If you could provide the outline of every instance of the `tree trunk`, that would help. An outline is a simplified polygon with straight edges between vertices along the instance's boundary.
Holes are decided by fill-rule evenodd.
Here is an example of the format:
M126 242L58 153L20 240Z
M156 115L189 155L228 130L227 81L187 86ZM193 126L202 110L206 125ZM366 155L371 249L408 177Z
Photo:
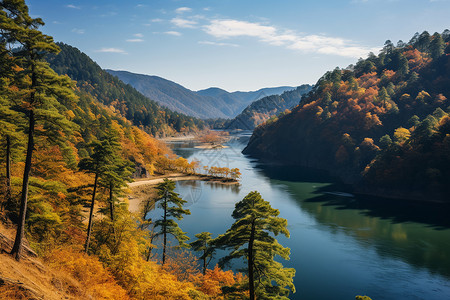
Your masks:
M254 300L255 298L254 280L253 261L254 260L253 255L253 246L255 235L255 220L252 220L251 230L248 248L248 263L249 283L249 298L250 300Z
M207 266L207 261L206 263L207 259L206 254L207 250L205 248L204 252L203 263L203 275L205 275ZM205 242L205 246L206 248L206 244Z
M165 262L166 252L167 232L167 226L166 222L167 218L167 197L165 197L164 200L164 219L163 224L164 222L163 229L163 255L162 264L163 266Z
M12 199L11 177L11 140L9 135L7 135L6 138L6 193L5 197L6 203L9 205L11 203ZM2 208L3 210L3 205Z
M98 178L98 173L95 174L93 193L92 195L92 199L90 209L89 220L87 232L87 236L85 244L85 253L88 253L89 244L90 242L90 238L92 227L92 223L93 215L95 200L96 191Z
M29 176L31 168L32 162L32 155L34 148L34 140L35 120L34 111L30 109L29 116L29 122L28 141L26 158L23 179L21 198L20 207L19 220L14 244L12 248L11 253L15 258L16 260L20 260L20 257L24 234L25 222L27 208L28 194ZM32 94L31 99L34 100L34 94Z
M110 182L109 187L109 193L110 211L110 216L112 224L112 230L114 238L115 240L116 236L116 235L114 223L115 219L114 214L114 207L113 190L114 186L112 182Z

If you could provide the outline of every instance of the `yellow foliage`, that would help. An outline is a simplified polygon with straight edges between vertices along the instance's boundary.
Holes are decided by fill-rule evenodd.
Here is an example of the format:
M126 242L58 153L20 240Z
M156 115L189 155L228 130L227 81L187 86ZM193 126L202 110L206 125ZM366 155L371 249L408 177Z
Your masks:
M124 299L130 299L125 290L117 284L110 272L104 268L100 261L96 258L70 249L58 249L49 253L45 259L48 262L50 266L66 272L72 276L82 284L86 289L88 293L92 295L96 299L115 299L119 300Z
M396 129L394 133L394 140L400 144L402 144L408 140L410 138L411 134L409 130L405 128L401 127L400 127Z

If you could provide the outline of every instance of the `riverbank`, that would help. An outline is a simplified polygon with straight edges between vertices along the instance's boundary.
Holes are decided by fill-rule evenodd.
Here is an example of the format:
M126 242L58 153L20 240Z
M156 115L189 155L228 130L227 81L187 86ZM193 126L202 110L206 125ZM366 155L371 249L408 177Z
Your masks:
M129 189L130 188L131 192L128 197L129 207L129 211L133 213L138 213L141 209L141 204L144 203L150 199L155 199L156 195L155 186L160 183L167 179L175 181L179 181L198 180L217 183L225 185L236 185L240 183L237 180L233 179L200 174L193 174L173 173L155 176L147 178L142 178L128 184Z

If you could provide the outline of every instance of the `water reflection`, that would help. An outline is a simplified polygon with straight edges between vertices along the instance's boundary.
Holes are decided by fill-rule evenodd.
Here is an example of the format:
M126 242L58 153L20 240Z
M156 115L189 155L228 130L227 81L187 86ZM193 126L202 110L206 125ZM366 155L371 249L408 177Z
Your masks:
M296 268L297 272L294 282L298 291L291 299L353 299L356 294L368 294L374 299L444 299L450 292L450 220L448 207L427 205L369 197L353 196L348 194L348 188L322 173L307 169L260 165L239 153L243 146L236 138L227 143L231 148L209 151L192 149L190 159L196 158L204 163L215 157L226 157L232 166L242 170L242 186L228 186L206 182L177 182L177 192L184 194L192 193L192 199L198 198L190 208L192 215L184 219L180 226L191 235L203 231L212 232L214 236L224 232L232 223L231 213L236 202L240 200L251 190L259 190L265 199L271 202L272 206L279 209L281 217L288 218L291 239L279 238L280 243L291 248L291 260L282 264Z
M378 198L357 196L353 197L339 196L327 192L339 190L336 185L330 185L316 186L313 197L304 198L305 186L299 183L286 181L282 182L274 180L274 184L280 184L286 187L286 191L292 195L295 203L304 211L309 213L319 223L327 226L329 231L334 234L344 233L354 238L365 250L374 248L379 256L384 257L400 259L417 268L426 268L450 278L450 235L449 210L448 206L437 206Z

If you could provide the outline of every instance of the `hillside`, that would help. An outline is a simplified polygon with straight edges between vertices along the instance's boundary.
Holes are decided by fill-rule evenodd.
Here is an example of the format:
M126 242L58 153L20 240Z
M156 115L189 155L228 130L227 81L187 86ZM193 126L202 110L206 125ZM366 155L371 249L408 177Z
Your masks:
M127 84L129 84L144 95L151 99L155 99L159 104L172 110L192 116L202 118L227 117L228 115L220 110L218 107L224 107L225 103L209 97L200 95L176 83L157 76L151 76L133 73L125 71L121 71L105 70L109 73Z
M222 100L227 106L221 109L227 109L231 112L228 115L229 118L234 118L238 114L246 107L253 102L270 95L279 95L286 91L295 89L295 87L283 86L282 87L264 88L260 89L256 91L242 92L241 91L229 92L219 88L210 88L203 90L197 91L197 94L212 97L216 99Z
M244 284L245 276L217 268L205 270L202 274L196 267L197 257L182 252L169 256L163 268L151 255L152 241L148 227L151 222L129 211L127 199L127 184L132 178L170 171L183 164L184 170L193 165L183 158L177 159L167 147L143 129L161 134L173 133L179 125L181 130L195 130L197 120L164 109L105 72L75 48L62 44L56 45L51 37L37 30L44 22L29 16L27 5L22 1L1 2L0 27L4 40L0 47L0 181L0 299L220 299L223 287ZM67 74L78 79L77 85L69 76L56 74L46 59L62 74Z
M161 107L154 101L142 95L131 86L124 83L100 68L93 60L76 48L63 43L57 43L61 50L60 54L54 55L49 55L47 59L51 67L59 74L66 74L72 79L76 81L79 89L91 95L98 101L132 122L135 126L141 126L148 132L156 136L161 136L168 135L178 132L196 131L204 126L203 122L192 117L187 116L178 112L174 112L169 109Z
M195 92L188 89L176 83L157 76L152 76L132 73L124 71L105 70L109 73L115 76L125 83L129 84L144 95L156 101L161 105L178 112L205 119L210 118L233 118L249 104L254 101L266 96L276 94L280 94L287 90L295 89L291 87L266 88L251 92L235 92L231 93L219 88L211 88Z
M238 115L233 119L225 123L224 127L228 129L233 129L252 130L259 125L269 120L270 118L286 112L286 110L290 110L299 104L302 96L307 93L313 88L309 85L302 85L291 91L287 91L279 95L273 95L262 98L252 103L248 106Z
M292 112L279 119L256 128L244 152L265 160L276 161L326 170L354 186L357 192L382 195L389 197L447 201L450 190L449 156L450 146L450 54L450 31L446 30L442 35L437 33L430 36L428 32L418 33L407 44L400 42L395 46L388 40L378 57L371 53L367 59L358 61L355 66L328 72L319 80L313 89Z

